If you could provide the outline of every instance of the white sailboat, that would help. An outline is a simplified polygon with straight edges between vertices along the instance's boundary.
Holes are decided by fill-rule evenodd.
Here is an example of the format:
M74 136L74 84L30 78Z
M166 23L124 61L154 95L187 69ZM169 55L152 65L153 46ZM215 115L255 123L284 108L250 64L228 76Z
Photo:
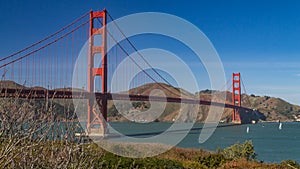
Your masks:
M246 132L249 133L249 127L247 127Z
M279 130L283 129L282 128L282 123L280 121L279 126Z

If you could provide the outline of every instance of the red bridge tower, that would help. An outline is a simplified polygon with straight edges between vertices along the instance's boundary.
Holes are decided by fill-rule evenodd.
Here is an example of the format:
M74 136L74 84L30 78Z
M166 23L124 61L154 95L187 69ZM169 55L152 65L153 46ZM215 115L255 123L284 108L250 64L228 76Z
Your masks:
M241 90L240 77L240 73L233 73L232 76L232 103L234 106L238 106L241 107ZM232 122L235 123L241 123L240 113L239 112L238 108L233 108L232 117Z
M95 76L101 76L102 84L102 93L105 94L107 93L107 56L106 49L107 51L106 26L107 21L106 18L107 12L105 9L102 11L94 11L96 12L91 11L90 14L89 42L88 59L88 84L87 89L90 94L94 94L95 86ZM88 109L87 130L87 134L90 136L104 136L106 128L107 114L107 97L97 100L95 105L95 100L91 98L88 101ZM98 68L94 68L94 60L95 54L101 54L101 66L103 67ZM100 46L95 46L94 43L96 35L102 35L102 42ZM99 18L101 21L102 27L98 28L95 27L94 20ZM97 104L99 104L101 115L97 109Z

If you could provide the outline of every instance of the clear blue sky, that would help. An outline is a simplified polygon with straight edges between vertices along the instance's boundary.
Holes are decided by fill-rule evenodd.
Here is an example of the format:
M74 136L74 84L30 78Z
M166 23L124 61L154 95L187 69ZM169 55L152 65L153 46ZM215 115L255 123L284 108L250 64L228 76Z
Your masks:
M194 24L205 33L214 45L219 54L224 65L227 78L229 78L232 72L241 72L248 94L253 93L259 95L268 95L282 98L291 102L300 104L300 1L294 0L281 1L261 0L247 0L243 1L237 0L228 0L224 1L210 0L193 0L189 1L177 0L124 0L120 1L114 0L74 0L70 1L62 0L32 0L28 1L10 0L2 0L0 3L0 47L0 58L37 41L64 26L91 9L96 10L106 7L114 18L116 18L138 12L144 12L149 11L169 13L183 18Z

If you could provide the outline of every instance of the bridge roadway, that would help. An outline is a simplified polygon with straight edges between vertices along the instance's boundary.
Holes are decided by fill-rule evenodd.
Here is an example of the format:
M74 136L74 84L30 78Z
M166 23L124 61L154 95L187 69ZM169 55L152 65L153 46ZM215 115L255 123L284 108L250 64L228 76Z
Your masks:
M94 95L96 99L105 99L105 96L109 100L119 100L142 101L149 101L149 96L143 95L132 95L112 93L90 93L85 91L81 91L61 90L54 90L32 89L15 89L3 88L0 92L0 98L10 98L15 97L13 98L41 99L45 98L54 99L85 99L92 98L92 95ZM177 103L196 104L205 105L220 106L224 106L225 108L229 108L242 109L248 111L254 111L248 108L236 106L231 104L225 103L214 102L197 99L184 98L168 97L151 96L151 101L170 102Z

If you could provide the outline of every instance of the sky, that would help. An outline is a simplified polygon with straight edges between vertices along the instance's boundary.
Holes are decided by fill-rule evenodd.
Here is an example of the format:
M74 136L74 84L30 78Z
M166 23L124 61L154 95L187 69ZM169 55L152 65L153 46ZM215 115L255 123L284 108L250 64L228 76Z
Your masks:
M209 39L214 46L224 66L226 78L230 78L232 72L240 72L245 85L247 94L264 95L279 97L292 103L300 104L300 1L294 0L281 1L261 0L228 0L224 1L218 0L192 0L188 1L176 0L124 0L120 1L114 0L74 0L70 1L62 0L45 0L41 1L37 0L22 1L16 0L1 0L0 5L0 57L6 56L39 40L61 28L91 9L96 10L101 10L105 7L113 17L116 18L140 12L159 12L171 14L182 18L197 26Z

